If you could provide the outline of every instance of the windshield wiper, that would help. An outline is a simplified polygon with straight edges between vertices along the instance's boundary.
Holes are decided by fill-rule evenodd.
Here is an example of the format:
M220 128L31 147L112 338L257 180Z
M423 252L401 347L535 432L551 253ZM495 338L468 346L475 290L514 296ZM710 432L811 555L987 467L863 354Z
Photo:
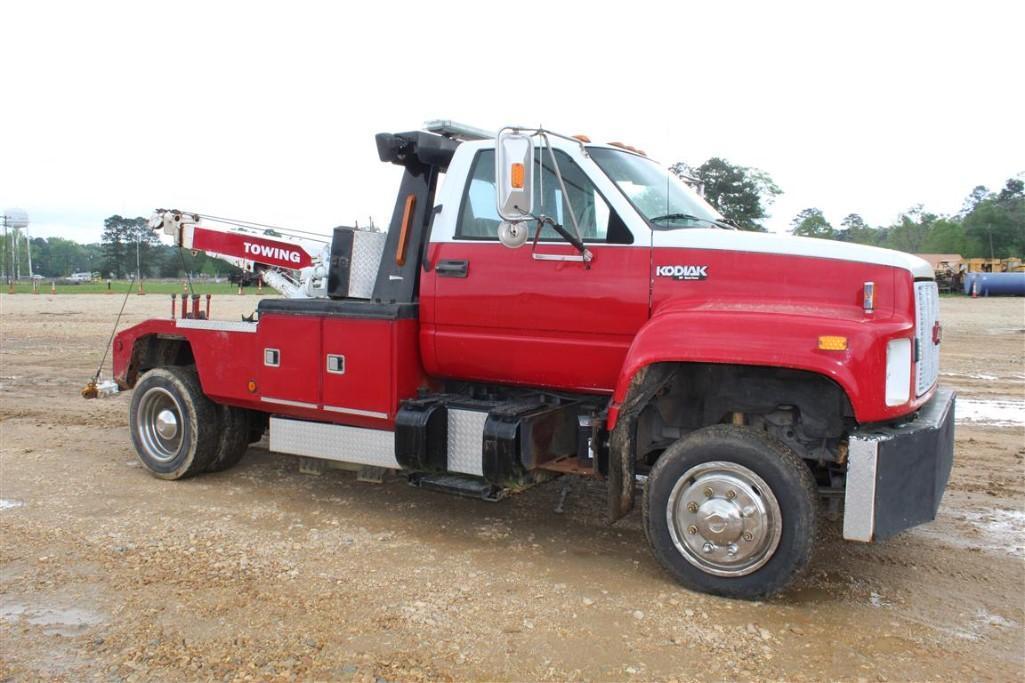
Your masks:
M698 221L710 224L723 229L734 230L738 228L725 222L698 216L686 213L671 213L647 219L652 223L656 223L661 221L682 220L689 220Z

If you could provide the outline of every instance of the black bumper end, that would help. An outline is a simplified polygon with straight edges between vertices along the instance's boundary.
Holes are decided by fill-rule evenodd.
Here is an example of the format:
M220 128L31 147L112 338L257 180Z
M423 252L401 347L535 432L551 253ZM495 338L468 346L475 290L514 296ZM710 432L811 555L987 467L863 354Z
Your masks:
M940 387L934 396L920 411L915 421L895 426L869 427L850 436L843 531L844 538L864 542L883 540L911 527L931 521L935 518L953 464L955 392Z

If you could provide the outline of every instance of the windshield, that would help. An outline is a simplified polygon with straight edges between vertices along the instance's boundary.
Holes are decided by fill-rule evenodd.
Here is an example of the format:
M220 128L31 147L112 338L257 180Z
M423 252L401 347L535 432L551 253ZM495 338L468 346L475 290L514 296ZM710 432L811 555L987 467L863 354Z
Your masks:
M653 228L660 230L682 228L709 227L709 221L722 221L723 217L696 192L667 170L649 159L628 152L605 148L588 148L588 153Z

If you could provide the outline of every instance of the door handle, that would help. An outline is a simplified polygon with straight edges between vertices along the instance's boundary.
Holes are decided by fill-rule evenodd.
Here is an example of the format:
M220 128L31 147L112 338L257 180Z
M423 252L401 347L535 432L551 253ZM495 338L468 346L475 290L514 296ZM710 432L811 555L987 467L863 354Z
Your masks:
M466 278L468 274L468 260L441 260L435 265L435 269L438 276L447 277Z

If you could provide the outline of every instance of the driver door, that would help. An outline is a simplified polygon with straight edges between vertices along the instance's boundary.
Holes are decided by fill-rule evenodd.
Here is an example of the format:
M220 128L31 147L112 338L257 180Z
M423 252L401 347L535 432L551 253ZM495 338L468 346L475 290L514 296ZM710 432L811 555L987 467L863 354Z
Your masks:
M478 150L467 177L451 239L431 243L421 283L423 355L428 372L442 377L603 393L612 391L630 343L649 315L649 246L634 243L633 236L583 171L565 152L555 151L569 199L567 203L549 162L535 161L535 197L540 198L537 209L573 231L568 208L575 210L582 236L594 258L589 265L574 259L580 254L549 228L542 232L535 251L531 240L521 248L509 249L498 242L494 150ZM564 258L568 260L537 260L533 253Z

